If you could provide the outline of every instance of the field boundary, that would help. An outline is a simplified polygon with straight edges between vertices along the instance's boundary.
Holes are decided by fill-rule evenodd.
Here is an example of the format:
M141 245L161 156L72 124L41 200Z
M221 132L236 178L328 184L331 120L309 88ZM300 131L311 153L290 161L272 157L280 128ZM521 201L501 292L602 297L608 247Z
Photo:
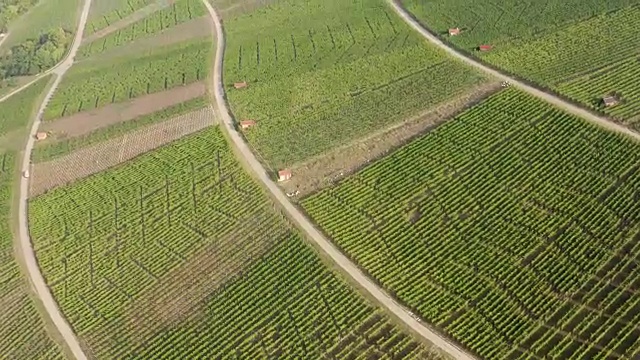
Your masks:
M307 217L294 205L290 202L283 192L270 177L250 149L237 130L233 118L227 105L223 85L222 67L225 47L224 33L220 19L212 5L206 0L202 0L208 11L212 20L217 40L213 76L213 93L222 123L237 150L244 159L245 163L283 209L287 215L307 237L317 245L319 249L331 259L340 273L356 282L384 308L417 334L456 359L473 360L477 359L447 338L432 329L395 300L383 289L372 280L317 229Z
M575 103L558 94L551 90L518 77L504 70L486 64L467 52L455 47L439 38L436 33L426 27L406 9L403 6L398 0L385 0L402 20L419 33L421 36L434 45L442 49L448 54L477 69L500 80L508 82L512 85L563 110L586 120L606 130L626 135L640 142L640 133L634 131Z
M39 107L38 111L32 124L21 161L18 207L19 241L19 254L27 270L29 279L46 312L74 357L79 360L87 360L86 356L75 333L59 307L40 270L33 245L30 238L28 224L28 201L27 197L29 184L28 172L30 168L30 159L34 143L34 137L41 122L41 118L49 102L67 70L72 66L75 55L80 45L92 0L85 0L73 41L66 55L60 63L42 75L43 76L53 72L56 77Z

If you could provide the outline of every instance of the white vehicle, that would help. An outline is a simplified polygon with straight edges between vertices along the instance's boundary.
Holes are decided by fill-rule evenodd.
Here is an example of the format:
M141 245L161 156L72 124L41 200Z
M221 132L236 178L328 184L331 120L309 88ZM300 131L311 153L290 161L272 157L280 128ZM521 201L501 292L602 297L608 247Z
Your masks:
M29 178L30 175L29 170L25 170L23 173L23 177L25 178Z

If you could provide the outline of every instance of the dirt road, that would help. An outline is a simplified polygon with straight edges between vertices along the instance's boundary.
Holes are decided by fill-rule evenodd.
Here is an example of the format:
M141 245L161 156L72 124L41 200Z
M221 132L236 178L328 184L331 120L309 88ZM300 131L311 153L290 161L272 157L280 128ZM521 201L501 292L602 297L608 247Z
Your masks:
M323 235L313 225L289 200L276 184L270 178L235 128L233 120L226 103L222 80L222 65L225 42L221 23L216 12L207 0L203 0L214 23L216 35L216 48L213 78L214 94L221 121L232 140L234 145L260 180L300 229L306 233L309 239L313 241L341 268L344 275L350 277L369 293L385 308L396 316L410 328L454 358L459 359L470 360L475 358L412 316L410 312L395 301L381 288L370 279Z
M562 99L554 95L538 89L491 68L467 56L453 48L428 31L405 10L397 0L386 0L397 14L409 25L420 33L428 41L444 50L450 55L462 61L467 64L499 79L510 83L514 86L532 95L542 99L567 112L580 117L594 124L611 131L624 134L631 137L636 140L640 140L640 133L635 132L621 125L612 122L603 117L598 116L588 111Z
M27 202L29 186L29 179L22 176L20 181L19 204L19 239L21 254L24 260L31 283L49 316L76 359L81 360L87 359L71 327L60 311L55 300L52 295L39 268L31 240L29 236L27 206ZM48 103L66 71L72 66L75 55L80 45L92 0L85 0L77 30L71 48L63 61L48 72L55 73L56 78L54 83L46 95L40 106L29 135L23 156L21 170L23 175L30 167L30 158L34 143L34 138L40 124L41 118Z

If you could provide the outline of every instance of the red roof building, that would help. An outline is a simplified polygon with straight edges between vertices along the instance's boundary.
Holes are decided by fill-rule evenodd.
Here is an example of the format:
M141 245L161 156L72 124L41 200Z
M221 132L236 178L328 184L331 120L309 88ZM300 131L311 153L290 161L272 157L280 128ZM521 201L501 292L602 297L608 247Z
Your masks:
M240 122L240 125L243 130L247 129L256 125L256 121L252 120L244 120Z
M479 48L480 51L488 51L492 50L492 46L490 45L480 45Z
M247 82L236 82L238 83L234 83L234 88L237 89L242 89L247 87L248 86Z
M45 140L47 138L48 134L45 132L38 132L35 137L37 141L38 140Z
M460 29L456 27L457 28L450 28L449 30L449 34L450 36L454 36L459 35L461 31L460 30Z
M292 177L292 174L290 170L288 169L283 169L278 172L278 181L280 182L288 180Z

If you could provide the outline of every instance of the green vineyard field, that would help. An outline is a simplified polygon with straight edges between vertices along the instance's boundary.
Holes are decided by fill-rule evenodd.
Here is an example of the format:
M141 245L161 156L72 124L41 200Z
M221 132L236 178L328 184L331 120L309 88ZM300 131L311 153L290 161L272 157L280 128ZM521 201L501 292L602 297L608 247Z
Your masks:
M315 0L304 2L284 0L224 20L226 39L224 78L230 105L237 120L254 119L258 124L245 135L259 154L272 166L279 167L303 160L373 131L398 122L444 100L467 91L486 79L471 69L449 58L441 51L425 43L423 39L400 20L382 0ZM233 83L248 81L248 87L241 90L233 89Z
M211 39L183 43L156 51L151 55L140 58L125 58L92 66L72 68L63 80L46 110L44 119L49 120L100 107L109 104L126 101L139 96L157 92L192 83L206 78L210 67L211 59Z
M637 30L640 23L640 0L599 1L595 2L557 1L539 2L538 6L544 6L546 10L532 15L537 6L521 1L520 6L506 7L494 12L494 20L486 21L481 18L474 23L463 15L471 16L474 11L472 6L448 16L438 12L430 12L437 6L416 0L405 1L409 10L434 31L447 33L443 22L447 21L465 29L459 36L447 37L451 43L473 53L479 44L491 44L495 49L486 53L475 53L483 60L528 80L545 86L579 103L610 116L640 130L640 63L637 58L640 54L640 34ZM603 97L614 95L620 101L618 105L607 108L602 103ZM452 6L460 7L460 3L447 2L441 10L448 9ZM450 16L460 16L458 25ZM485 11L492 11L489 5ZM585 18L578 22L572 21Z
M28 294L28 286L20 271L19 266L14 257L13 235L10 227L12 220L10 216L10 209L17 171L17 157L15 153L5 153L0 154L0 303L2 307L0 333L0 353L3 359L63 359L60 349L48 336L41 318Z
M211 127L114 168L35 198L30 201L30 228L40 267L62 310L93 356L100 358L146 358L181 359L206 357L251 359L270 358L352 358L393 356L397 359L440 359L389 323L385 316L367 303L323 265L317 256L294 232L236 160L219 128Z
M463 35L449 38L453 44L466 49L472 49L481 44L492 44L501 45L533 38L545 33L552 32L581 21L635 4L640 4L640 0L609 0L605 1L587 0L551 0L547 1L525 0L504 0L499 2L491 0L478 0L471 2L464 0L399 0L403 5L418 18L422 20L432 29L439 34L448 36L448 29L458 27L463 31Z
M178 0L170 6L154 13L141 20L108 35L84 45L79 49L78 58L93 56L134 41L138 39L148 37L161 31L206 14L206 10L201 0Z
M493 96L444 125L330 188L301 200L305 209L347 254L423 318L485 359L638 359L640 349L640 146L627 138L604 131L511 88Z

